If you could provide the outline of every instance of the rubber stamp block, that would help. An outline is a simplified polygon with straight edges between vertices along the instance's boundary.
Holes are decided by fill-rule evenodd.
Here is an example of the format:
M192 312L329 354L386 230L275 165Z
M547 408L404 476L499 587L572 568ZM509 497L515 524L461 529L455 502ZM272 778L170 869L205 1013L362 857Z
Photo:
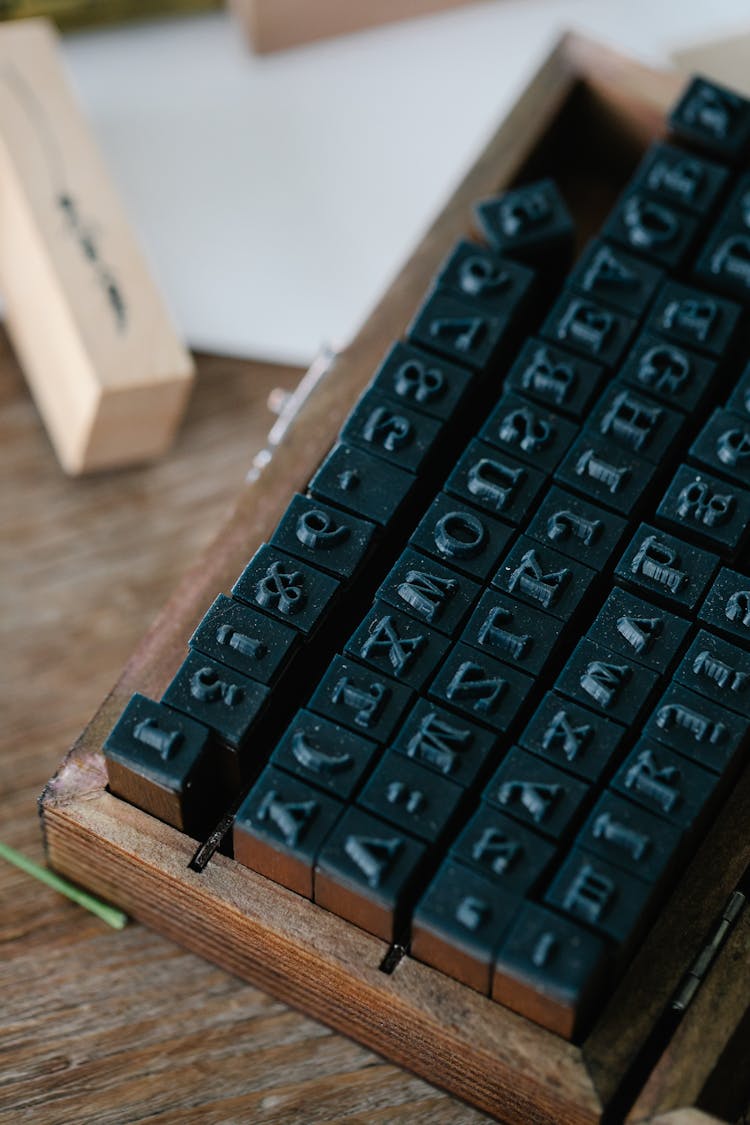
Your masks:
M622 381L675 409L691 414L702 404L706 397L717 369L716 362L701 354L670 341L665 340L648 331L639 336L627 354L619 374Z
M315 873L315 901L319 905L386 941L392 941L401 933L408 909L415 895L426 854L426 847L402 830L358 808L349 808L330 835L319 855Z
M481 586L463 575L412 549L407 549L402 554L378 591L377 597L447 636L455 636L460 630L480 595Z
M516 526L520 526L527 521L529 512L533 510L545 483L544 475L511 457L501 453L483 442L476 440L469 444L445 483L445 491Z
M415 486L416 478L412 473L387 463L363 450L340 442L331 451L310 482L308 491L316 499L331 503L352 513L363 517L381 526L388 526L401 515Z
M234 856L237 861L307 898L312 898L314 865L323 843L344 811L344 806L338 801L298 779L269 766L263 772L253 786L237 813L233 830Z
M691 761L672 751L662 744L647 738L641 738L627 757L611 782L612 788L687 832L695 830L714 796L718 781L717 776Z
M750 528L750 492L734 483L721 480L707 472L681 464L657 509L657 518L677 534L689 539L693 538L730 561L736 557L746 542Z
M735 642L746 646L750 645L750 579L746 576L722 567L708 593L699 613L699 621L710 630L722 633Z
M746 413L736 414L726 410L716 410L700 432L690 448L689 458L707 467L710 471L726 477L747 489L750 488L750 419Z
M288 665L298 646L299 633L278 621L273 623L264 614L223 595L219 595L200 623L189 642L189 646L252 678L269 685L276 681Z
M611 509L621 516L631 517L644 500L656 474L656 466L641 456L618 447L609 435L603 436L593 427L587 426L567 454L555 474L556 483L563 485L598 504Z
M517 909L518 903L514 896L498 888L497 884L451 859L446 859L417 906L412 924L411 937L411 955L484 994L489 994L491 973L495 952Z
M323 676L308 705L312 711L381 744L388 742L413 701L413 692L406 686L340 656L336 656Z
M556 853L554 845L526 827L486 803L481 804L451 847L450 854L453 859L472 868L494 882L500 889L524 897L533 892L549 867Z
M376 743L340 725L305 710L300 710L285 731L270 759L270 764L294 775L344 801L349 799L381 750Z
M587 594L596 575L590 568L522 535L506 557L492 579L492 586L517 599L562 621L569 621L576 613Z
M170 445L185 408L193 377L193 364L175 331L62 66L53 26L41 20L4 25L0 31L0 165L3 187L3 238L0 250L0 280L9 334L63 468L73 475L150 459L163 453Z
M505 393L499 402L479 435L482 440L530 465L541 472L550 474L559 463L578 431L578 427L566 419L515 394Z
M676 270L684 263L694 244L698 230L698 220L678 206L642 191L630 189L625 192L611 214L603 229L604 237L623 246L634 254L640 255L669 271Z
M410 540L410 545L443 562L449 567L476 580L485 581L502 556L513 536L513 529L499 520L441 491L417 527Z
M418 700L393 738L393 748L416 762L449 778L465 788L471 786L480 774L485 772L495 758L495 737L493 733L467 719L425 700Z
M732 770L745 750L750 732L746 720L740 716L697 694L680 684L672 682L654 709L644 728L644 737L655 739L671 749L711 771L720 774Z
M656 605L616 587L609 595L588 634L589 639L604 646L614 653L636 661L660 675L666 675L671 669L685 643L691 625L687 620Z
M472 373L466 369L438 358L417 348L401 343L396 343L391 348L373 377L370 387L417 410L442 420L451 418L454 412L461 406L473 381Z
M500 257L485 247L462 239L451 253L438 272L435 283L437 289L449 291L510 319L516 319L525 312L535 288L536 275L534 271L510 259Z
M233 586L232 593L235 598L266 613L306 635L313 633L329 614L339 591L339 584L335 579L312 566L307 565L270 545L264 544L255 554Z
M642 523L616 567L615 574L618 580L639 590L684 610L693 610L697 608L719 566L719 556L687 544L675 537Z
M514 746L505 758L483 792L483 801L495 807L551 840L559 841L569 833L575 821L579 818L590 795L590 789L586 784L522 749Z
M605 943L582 926L539 905L530 903L525 905L500 946L495 964L492 987L492 998L563 1037L572 1038L586 1021L597 1001L609 959Z
M626 735L625 728L551 691L545 696L519 738L521 746L588 782L597 782L620 758Z
M505 731L512 724L535 685L532 678L465 644L457 643L450 651L429 688L429 697L497 731Z
M558 692L585 706L596 710L608 718L626 726L635 722L648 706L658 682L658 675L635 661L632 657L613 652L590 639L586 638L580 641L558 678L555 687Z
M710 213L716 205L727 183L728 171L722 165L666 143L655 143L650 146L632 179L633 184L664 201L673 203L699 215Z
M690 81L681 98L670 114L668 121L671 134L680 141L708 153L716 158L734 164L747 154L750 143L750 102L737 93L697 75Z
M549 178L512 189L495 198L480 202L475 209L476 220L482 233L497 252L533 265L539 263L546 271L564 269L572 255L575 231L572 217L556 184Z
M715 359L725 356L732 348L735 342L742 310L736 302L721 298L703 290L668 281L662 288L655 300L646 323L648 329L670 340L706 354Z
M541 328L542 337L568 348L608 368L614 368L618 366L635 331L636 321L596 299L582 297L570 292L563 292Z
M505 379L504 388L528 398L579 421L586 415L588 407L596 395L603 379L605 369L600 365L537 338L531 338L526 342Z
M601 796L577 837L576 844L650 884L662 884L677 862L682 836L680 829L633 803L609 791Z
M456 822L459 806L465 796L465 791L455 783L399 753L387 751L367 782L357 800L358 806L429 844L440 842Z
M446 637L404 613L381 602L377 602L345 645L344 654L416 690L423 687L448 649L450 641Z
M619 247L600 240L596 240L589 245L569 277L568 283L572 289L638 319L642 316L654 295L664 276L661 270L639 258L626 253Z
M545 897L547 903L621 946L627 945L647 922L647 912L655 894L653 886L591 853L576 847L565 862Z
M593 502L573 494L562 488L552 487L548 491L527 529L527 535L539 542L555 549L573 560L578 560L583 555L589 568L600 571L604 569L621 543L627 526L626 521Z
M163 821L189 834L201 827L209 827L218 807L218 790L212 779L212 757L209 728L163 705L135 693L103 745L109 785L112 792Z

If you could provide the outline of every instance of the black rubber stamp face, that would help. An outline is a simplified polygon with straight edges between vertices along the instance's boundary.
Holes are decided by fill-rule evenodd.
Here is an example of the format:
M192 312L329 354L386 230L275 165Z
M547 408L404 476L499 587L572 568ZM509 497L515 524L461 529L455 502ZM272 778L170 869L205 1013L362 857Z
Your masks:
M510 190L495 198L479 203L474 211L481 231L492 247L500 253L530 264L545 263L548 269L553 262L555 269L565 268L572 253L574 228L572 218L554 182L548 178Z
M662 271L642 259L627 253L614 244L596 240L589 245L570 276L568 283L572 289L636 318L642 315L663 278Z
M417 410L404 398L385 394L375 385L359 399L341 430L341 440L409 472L419 472L434 454L442 432L442 420Z
M486 803L482 803L452 845L450 853L452 858L470 867L496 883L500 888L524 896L533 891L550 865L555 853L554 846L513 818Z
M412 549L407 549L401 556L378 591L378 597L383 601L448 636L455 636L460 632L480 594L481 586L464 575Z
M222 741L232 748L239 749L246 744L253 728L261 716L269 700L270 692L268 687L206 657L201 653L192 651L178 670L164 694L164 702L213 729Z
M446 482L445 490L468 503L472 504L509 523L519 525L525 522L544 486L545 479L542 473L480 441L475 440L470 443Z
M479 374L492 370L500 359L507 336L510 318L504 313L496 313L467 299L462 299L449 292L438 290L427 297L408 329L407 336L411 344Z
M459 804L463 797L463 790L447 777L443 777L401 754L388 750L356 800L359 805L380 818L408 832L413 836L428 843L433 843L442 838L455 820Z
M635 320L591 298L578 296L574 293L565 292L558 300L544 323L541 332L542 337L582 355L587 358L608 368L614 368L619 364L632 337L636 326Z
M463 643L456 643L449 652L428 690L430 698L463 716L497 731L506 730L514 720L534 685L532 678Z
M742 717L676 682L672 682L652 712L644 729L645 736L661 743L714 773L722 774L732 769L747 743L749 735L746 722Z
M568 916L622 945L631 940L646 921L646 912L654 891L653 886L627 873L619 867L591 852L576 848L566 860L545 897L545 901Z
M381 744L388 742L413 701L413 694L410 688L357 663L337 656L332 661L312 696L308 708L315 713L343 725L357 733Z
M678 469L657 510L657 517L672 528L677 534L689 539L696 538L710 549L730 560L735 557L745 543L750 532L750 493L734 484L721 480L711 474L683 465Z
M483 800L513 818L551 839L560 839L566 835L577 817L588 792L588 787L584 782L577 780L538 757L519 748L513 748L505 758L484 791Z
M705 399L716 371L716 363L708 357L673 341L669 341L650 332L644 332L635 342L626 356L618 377L625 383L676 410L691 414Z
M620 446L608 435L603 435L587 427L571 448L555 474L556 482L592 501L607 508L624 517L631 516L643 500L654 478L656 466L641 456Z
M504 385L507 390L523 396L577 421L584 417L590 404L598 393L604 374L603 367L569 351L533 337L527 341L506 377Z
M512 319L524 312L534 288L535 277L533 271L518 262L499 256L487 248L462 239L454 248L437 273L435 286L438 290L452 293L479 306L484 307L496 315Z
M417 690L425 684L448 649L450 640L413 618L377 601L345 646L345 654Z
M497 564L513 534L512 528L498 519L469 505L446 493L440 493L421 520L410 540L410 546L441 562L449 568L476 580L484 581Z
M711 212L726 184L728 176L727 170L719 164L669 144L653 143L647 151L634 177L634 182L651 195L666 203L672 203L699 215L705 215Z
M694 243L698 227L695 219L670 201L654 197L637 189L630 189L625 192L605 224L603 231L604 237L622 246L633 254L642 257L668 271L674 271L684 262Z
M719 159L734 163L746 152L750 141L750 103L738 94L702 77L694 77L670 115L669 126L672 133L677 139L699 148Z
M219 595L198 626L189 643L191 647L252 678L268 684L274 683L285 670L298 647L299 634L294 628L279 621L272 621L263 613L224 595Z
M263 545L256 553L231 589L233 596L249 606L279 620L290 628L305 634L311 634L326 617L340 590L340 584L334 578L269 545Z
M554 692L546 694L520 736L520 744L526 749L588 782L595 782L609 769L618 756L626 734L625 728Z
M548 1025L559 1033L570 1037L588 1017L591 1007L600 991L609 957L604 942L583 926L540 905L527 903L515 920L500 946L496 959L492 993L494 999L516 1010L523 1011L523 1000L528 989L545 998L545 1017Z
M310 497L295 495L271 538L271 546L288 553L342 580L350 579L367 558L376 530L375 525Z
M740 315L740 306L734 302L697 288L693 288L673 282L664 285L654 301L647 322L648 329L670 340L714 358L724 356L734 344Z
M613 779L612 788L652 812L676 825L683 831L693 830L709 807L717 785L716 775L673 752L661 743L644 738L639 741L627 757Z
M393 748L421 765L449 778L463 787L471 785L485 768L494 750L495 738L493 733L467 718L429 701L420 699L415 705L393 737Z
M694 610L702 599L719 565L718 555L687 544L682 540L642 523L616 567L616 578L623 583L667 603Z
M480 438L488 444L546 474L551 473L562 458L577 433L576 426L556 413L514 394L506 393L502 397L479 434Z
M416 479L411 472L390 464L360 448L339 442L333 449L310 482L309 491L316 500L329 503L382 526L387 526L401 516L414 488Z

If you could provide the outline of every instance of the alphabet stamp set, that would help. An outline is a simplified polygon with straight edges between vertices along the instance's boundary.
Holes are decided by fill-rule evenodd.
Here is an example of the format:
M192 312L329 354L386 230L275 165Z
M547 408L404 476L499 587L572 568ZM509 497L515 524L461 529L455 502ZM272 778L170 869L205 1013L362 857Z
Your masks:
M682 1106L718 1120L740 1095L723 1076L747 1036L748 972L747 894L750 714L750 342L750 102L699 76L684 85L570 37L549 60L352 346L333 362L240 504L201 575L188 579L41 800L50 861L173 936L498 1116L513 1121L665 1120ZM698 1017L711 1024L697 1065L689 1033ZM715 1017L722 987L732 999Z

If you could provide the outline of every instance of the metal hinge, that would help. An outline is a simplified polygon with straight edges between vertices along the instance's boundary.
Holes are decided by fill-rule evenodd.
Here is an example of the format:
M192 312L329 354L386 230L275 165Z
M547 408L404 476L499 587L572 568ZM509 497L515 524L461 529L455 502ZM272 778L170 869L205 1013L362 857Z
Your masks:
M747 896L743 891L735 890L730 896L712 933L683 978L670 1004L672 1010L681 1014L685 1012L692 1002L706 977L714 961L747 903Z

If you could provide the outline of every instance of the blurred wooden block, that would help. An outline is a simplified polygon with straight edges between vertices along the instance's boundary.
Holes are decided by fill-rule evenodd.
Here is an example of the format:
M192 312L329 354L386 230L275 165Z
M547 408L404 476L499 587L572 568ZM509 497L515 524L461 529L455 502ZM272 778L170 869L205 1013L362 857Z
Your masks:
M52 24L36 20L9 24L0 29L0 286L6 306L7 328L62 466L71 475L157 457L169 446L186 404L194 372L191 357L180 343L62 67Z
M736 34L732 36L692 45L673 52L672 57L678 69L684 73L699 73L750 97L750 24Z
M415 17L465 5L477 0L280 0L279 0L229 0L230 5L245 28L253 49L260 53L272 52L316 40L356 31L386 23Z

